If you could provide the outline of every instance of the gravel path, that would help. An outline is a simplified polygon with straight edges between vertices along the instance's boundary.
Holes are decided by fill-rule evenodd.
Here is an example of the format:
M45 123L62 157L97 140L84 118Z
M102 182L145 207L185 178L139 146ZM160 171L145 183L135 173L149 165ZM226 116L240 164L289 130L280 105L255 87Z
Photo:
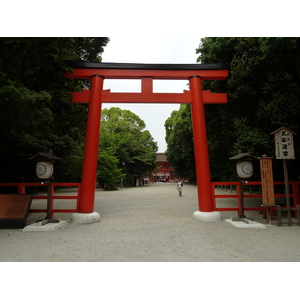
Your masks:
M235 217L237 212L222 212L222 222L206 222L194 220L192 216L193 212L198 210L196 186L185 185L183 189L183 197L179 197L175 184L156 183L144 186L113 191L96 191L95 210L100 213L101 221L97 223L83 225L67 223L67 225L53 232L22 232L22 229L0 229L0 261L5 262L151 262L295 262L300 262L300 226L269 226L265 229L245 229L237 228L224 221L226 218ZM38 218L45 217L40 214L30 214L27 221L29 225ZM68 221L70 214L55 214L55 218ZM257 212L250 212L257 221L265 222Z

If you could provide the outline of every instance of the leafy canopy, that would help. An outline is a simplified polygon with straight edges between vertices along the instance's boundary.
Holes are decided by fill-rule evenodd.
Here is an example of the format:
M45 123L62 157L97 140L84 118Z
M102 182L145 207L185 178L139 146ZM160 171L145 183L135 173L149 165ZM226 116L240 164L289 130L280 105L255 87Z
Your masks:
M110 189L115 188L119 184L121 179L124 178L127 185L133 185L132 178L152 173L156 165L155 161L158 148L156 143L148 130L145 130L145 122L129 110L123 110L116 107L102 110L101 119L100 142L98 178L100 183ZM109 183L108 176L103 175L107 172L113 173L114 183ZM111 161L111 165L104 161L105 156Z
M235 164L228 157L235 156L240 148L243 152L250 152L256 157L264 155L275 157L275 147L274 140L270 133L284 126L300 135L300 38L271 38L265 37L257 38L219 37L209 38L202 39L196 51L199 55L197 61L203 63L230 62L231 66L228 79L224 81L203 81L203 89L209 89L213 92L226 92L228 96L228 104L214 105L210 104L205 106L205 113L207 128L212 180L236 180ZM291 180L299 178L300 160L300 147L298 134L294 139L296 159L290 162L289 171ZM274 178L283 181L282 162L274 159ZM173 144L168 137L168 151L170 155L170 162L175 165L179 159L171 155ZM166 130L168 135L184 138L181 128L174 127L172 135ZM254 180L260 180L259 167L258 162L255 167L256 172L252 178ZM176 114L172 113L171 118L176 123ZM192 152L191 144L189 149L184 151ZM179 156L183 160L185 153ZM191 140L190 135L186 137ZM191 164L191 159L187 158Z
M181 104L179 111L173 111L170 117L165 121L166 136L167 150L166 152L167 156L167 160L170 161L172 166L176 172L176 173L185 178L189 178L191 181L195 181L194 153L193 142L193 137L191 121L191 115L190 106L186 104Z
M27 181L35 180L35 165L27 160L39 152L52 152L63 159L55 167L55 180L68 181L78 180L80 176L82 149L85 134L86 116L86 109L85 105L72 104L68 101L71 99L70 91L80 91L83 85L82 81L69 80L64 77L65 73L71 71L63 60L101 61L101 54L109 40L108 38L0 38L0 162L1 168L0 181L17 181L22 176Z

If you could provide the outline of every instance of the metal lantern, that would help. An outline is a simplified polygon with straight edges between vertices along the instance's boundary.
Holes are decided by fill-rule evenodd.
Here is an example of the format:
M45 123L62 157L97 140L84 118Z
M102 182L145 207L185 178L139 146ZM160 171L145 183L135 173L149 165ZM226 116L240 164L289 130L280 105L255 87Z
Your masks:
M60 160L62 159L58 157L51 154L51 153L40 152L37 154L29 159L37 162L36 167L36 174L38 178L43 179L48 179L52 177L54 168L53 165L54 162L58 160Z
M257 160L257 158L249 153L243 153L241 152L243 151L239 150L237 155L234 156L228 159L233 160L237 160L236 169L237 173L239 178L248 178L252 176L253 174L253 165L251 161L256 160Z
M48 179L52 177L53 173L53 163L49 161L41 161L43 162L38 162L36 165L36 174L38 178L43 179Z
M238 212L239 216L238 218L232 218L233 221L242 221L248 223L250 219L246 218L244 214L244 199L243 201L244 193L244 189L243 185L244 181L243 179L251 177L253 174L253 166L251 161L256 160L257 160L257 158L249 153L244 153L243 154L241 150L238 150L238 154L234 156L229 158L231 160L237 160L236 169L239 180L239 193L240 197L238 201L240 201L240 207Z
M53 177L52 179L53 171L53 164L56 160L60 160L62 159L50 153L40 152L38 154L30 158L29 159L37 162L36 167L36 174L39 179L44 179L48 180L46 182L48 186L47 197L47 214L45 219L39 220L38 221L38 222L42 222L42 226L50 222L51 223L59 223L59 220L52 219L51 212L51 202L53 205L52 185Z
M248 178L252 176L253 174L253 164L249 161L238 161L236 167L237 173L240 178Z

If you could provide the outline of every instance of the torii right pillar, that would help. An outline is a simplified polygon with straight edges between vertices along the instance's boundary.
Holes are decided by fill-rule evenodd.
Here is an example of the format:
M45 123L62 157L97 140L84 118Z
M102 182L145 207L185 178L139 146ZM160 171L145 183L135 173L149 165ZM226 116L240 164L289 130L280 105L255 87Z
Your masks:
M194 211L193 218L198 220L209 221L221 221L221 216L220 212L214 211L213 200L214 202L211 186L211 180L208 148L206 126L203 97L202 84L202 80L200 76L193 76L189 78L191 97L191 105L192 121L194 142L195 162L196 173L197 181L198 199L199 211Z

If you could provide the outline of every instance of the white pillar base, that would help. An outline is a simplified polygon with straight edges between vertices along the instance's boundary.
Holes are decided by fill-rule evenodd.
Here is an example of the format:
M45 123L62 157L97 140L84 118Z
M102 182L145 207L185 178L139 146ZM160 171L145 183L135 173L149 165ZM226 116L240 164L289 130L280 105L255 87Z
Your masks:
M96 212L92 212L94 213L76 213L72 214L70 221L71 223L80 224L88 224L95 223L100 221L100 214Z
M220 212L216 211L211 212L207 212L195 211L193 214L193 218L197 220L212 222L217 222L221 221L221 216Z

